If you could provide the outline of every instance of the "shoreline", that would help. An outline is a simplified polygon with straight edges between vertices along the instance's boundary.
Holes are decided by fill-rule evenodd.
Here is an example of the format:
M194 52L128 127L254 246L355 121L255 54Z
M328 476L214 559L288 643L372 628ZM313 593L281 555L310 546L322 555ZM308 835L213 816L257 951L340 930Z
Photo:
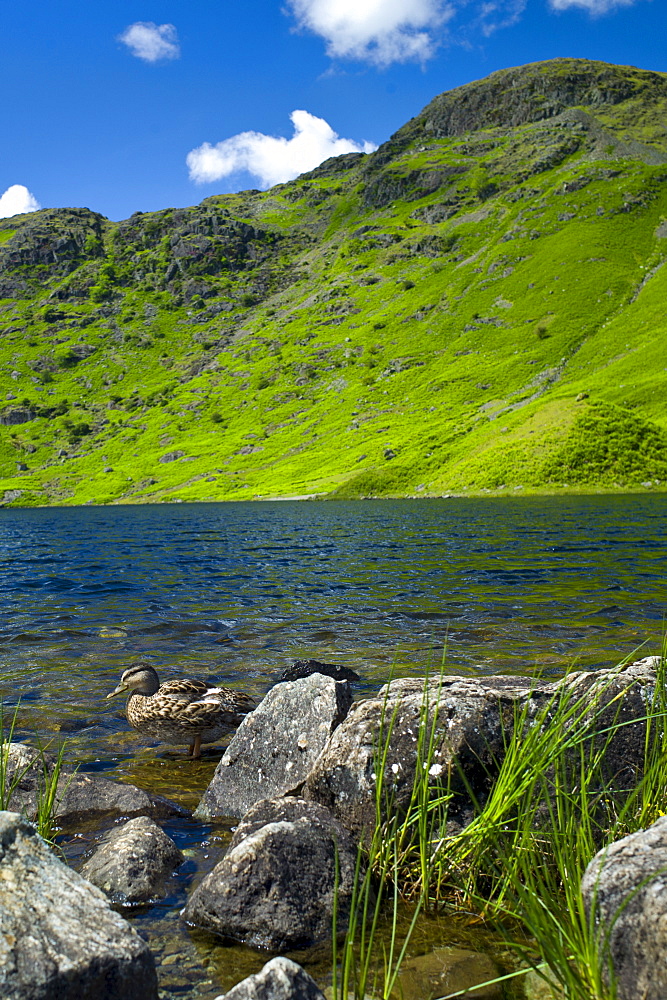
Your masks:
M145 498L123 498L102 502L88 501L84 503L71 502L51 503L19 503L14 500L0 501L0 509L48 509L85 507L138 506L155 506L167 504L179 504L194 505L230 503L336 502L341 503L376 501L391 501L406 500L413 501L491 499L516 499L540 497L649 496L667 495L667 482L648 487L609 487L587 488L568 487L547 489L535 487L466 491L451 491L439 493L416 493L339 497L332 493L273 494L268 496L256 495L249 497L238 496L201 499L186 499L178 496L157 499Z

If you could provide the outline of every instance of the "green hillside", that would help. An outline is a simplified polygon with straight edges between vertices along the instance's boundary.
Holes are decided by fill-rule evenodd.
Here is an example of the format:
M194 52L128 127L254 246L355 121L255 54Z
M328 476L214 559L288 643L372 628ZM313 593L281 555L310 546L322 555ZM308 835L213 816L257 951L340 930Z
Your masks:
M45 210L0 221L0 501L17 505L235 499L305 495L344 497L513 491L657 489L667 485L667 75L581 60L562 59L504 71L439 96L374 153L341 156L283 186L206 199L197 207L138 214L116 224L87 209Z

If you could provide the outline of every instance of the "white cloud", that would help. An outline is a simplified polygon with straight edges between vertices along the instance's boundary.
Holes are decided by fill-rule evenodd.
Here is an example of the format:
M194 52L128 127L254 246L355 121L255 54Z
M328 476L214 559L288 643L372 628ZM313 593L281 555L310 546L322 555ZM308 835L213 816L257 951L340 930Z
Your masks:
M620 7L631 6L636 0L550 0L551 7L556 10L560 11L574 8L578 8L586 10L593 15L603 15Z
M118 36L118 40L127 46L133 55L147 62L154 63L162 60L180 58L180 47L176 29L173 25L169 23L158 25L153 22L143 22L139 21L130 25Z
M363 60L382 66L395 62L424 61L432 56L438 44L433 32L453 16L455 8L446 0L287 0L299 26L324 38L327 43L327 51L330 56Z
M0 218L8 218L20 214L32 212L39 210L41 206L29 190L23 185L16 184L10 186L0 197Z
M376 147L367 141L361 144L338 136L326 121L303 110L294 110L290 116L295 129L292 138L276 137L252 131L244 132L213 145L206 142L189 153L186 160L191 179L199 183L213 182L240 171L246 171L256 176L264 187L286 182L305 172L313 169L327 158L350 152L372 152Z
M473 26L479 28L484 37L489 37L497 31L510 27L518 22L525 9L527 0L490 0L482 3L477 20L473 22Z

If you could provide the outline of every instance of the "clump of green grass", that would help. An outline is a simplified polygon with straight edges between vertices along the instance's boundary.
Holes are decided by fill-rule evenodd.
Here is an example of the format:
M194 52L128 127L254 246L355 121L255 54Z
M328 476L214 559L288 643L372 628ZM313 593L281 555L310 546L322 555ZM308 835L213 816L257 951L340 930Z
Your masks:
M338 982L360 999L369 988L373 996L389 996L410 938L393 941L384 962L378 960L378 908L387 900L395 929L399 900L408 900L415 908L414 924L420 911L449 909L473 912L505 936L525 970L531 966L572 1000L614 1000L615 988L605 928L596 927L595 906L587 913L579 888L586 866L601 848L656 821L667 809L664 775L667 764L667 659L663 656L658 666L655 692L643 719L624 722L621 717L623 691L612 691L616 671L590 689L564 685L537 710L529 698L515 711L495 781L486 802L476 804L476 814L467 827L450 836L447 831L448 811L455 798L449 775L433 782L437 714L432 689L426 682L417 743L415 777L408 806L400 812L392 807L392 791L383 780L390 735L397 714L383 720L376 750L376 825L368 844L367 867L356 896L358 913L345 938ZM624 725L645 724L644 762L633 788L619 791L606 763L607 752ZM379 887L372 909L372 872Z
M569 483L641 483L647 479L667 479L667 433L659 426L629 411L607 403L598 401L590 404L576 420L565 442L544 464L541 475L542 481L565 481Z
M18 704L12 715L6 732L3 706L0 701L0 810L11 810L14 793L27 773L35 767L40 773L37 795L36 815L34 823L38 833L48 842L53 844L56 831L55 815L60 801L64 792L58 788L62 774L66 745L64 741L59 745L55 759L50 759L45 748L40 747L36 758L23 765L12 768L9 762L9 752L16 727L19 709Z

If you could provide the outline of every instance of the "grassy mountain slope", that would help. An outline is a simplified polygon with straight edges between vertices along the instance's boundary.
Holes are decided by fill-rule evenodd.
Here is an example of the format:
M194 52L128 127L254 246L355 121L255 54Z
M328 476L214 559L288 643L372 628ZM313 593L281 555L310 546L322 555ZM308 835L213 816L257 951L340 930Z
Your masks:
M326 496L415 495L503 490L663 488L667 481L667 314L667 75L564 58L506 71L440 96L373 154L341 156L283 186L206 199L198 207L141 214L117 224L85 209L46 210L0 222L0 499L17 504L233 499L311 494Z

